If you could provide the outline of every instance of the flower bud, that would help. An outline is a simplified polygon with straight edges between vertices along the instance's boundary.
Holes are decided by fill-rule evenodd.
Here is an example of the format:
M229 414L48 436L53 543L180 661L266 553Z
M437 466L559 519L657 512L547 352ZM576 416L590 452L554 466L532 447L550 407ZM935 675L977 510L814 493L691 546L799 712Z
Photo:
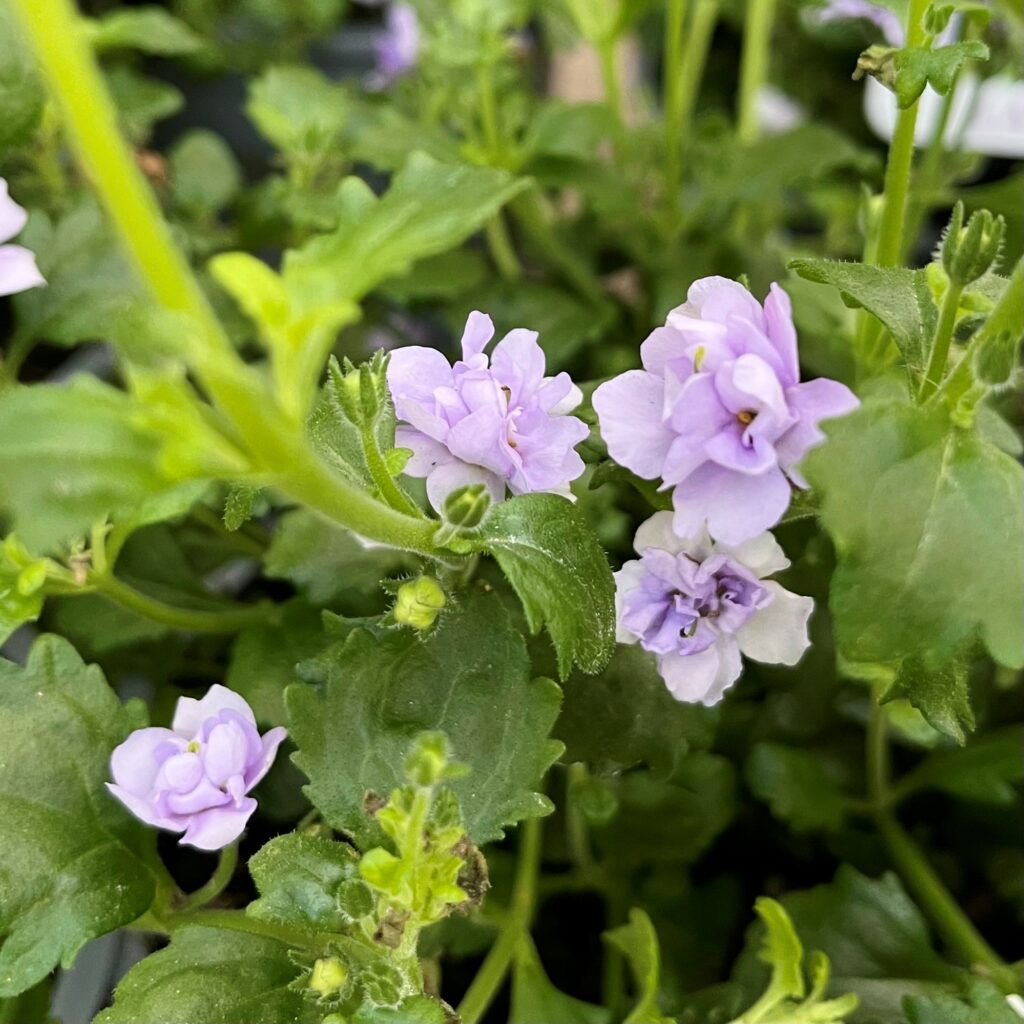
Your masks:
M406 777L412 785L426 787L435 785L444 778L448 764L448 749L446 737L441 733L426 732L419 735L405 762L404 768Z
M941 258L943 266L952 283L962 288L981 277L992 267L999 255L1005 226L1003 216L994 216L987 210L975 211L964 226L964 210L962 202L957 202L941 244Z
M329 369L329 377L338 403L345 417L357 427L369 427L375 423L386 402L386 358L383 352L377 352L371 360L357 366L347 359L340 365L336 360L332 360Z
M437 580L428 576L423 576L403 584L399 588L393 613L396 622L421 630L429 629L434 623L446 603L445 593Z
M308 985L310 989L318 993L321 998L333 996L343 988L348 978L348 969L344 963L338 959L333 957L317 959L314 963Z
M453 490L445 500L443 510L444 520L453 526L468 529L474 528L480 524L491 503L490 495L485 485L480 483L464 486Z

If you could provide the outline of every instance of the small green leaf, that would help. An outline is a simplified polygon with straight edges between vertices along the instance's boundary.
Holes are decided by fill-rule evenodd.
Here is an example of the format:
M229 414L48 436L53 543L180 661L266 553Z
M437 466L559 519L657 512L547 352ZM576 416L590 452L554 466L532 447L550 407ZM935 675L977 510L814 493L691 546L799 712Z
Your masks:
M837 831L842 824L846 813L846 800L835 781L830 776L827 763L822 756L811 751L787 746L783 744L763 742L754 747L746 767L748 785L757 797L769 803L774 816L786 822L796 831Z
M630 964L635 982L637 1001L633 1009L625 1020L623 1024L672 1024L672 1020L662 1014L658 1002L658 993L660 981L660 952L657 935L648 915L642 909L634 908L629 912L629 923L604 933L605 939L621 952Z
M286 1021L290 1024L319 1024L324 1015L311 1000L289 987L302 972L290 959L288 947L276 939L235 931L205 927L188 927L176 931L168 947L145 958L128 972L117 988L114 1005L97 1016L93 1024L206 1024L265 1024L269 1021Z
M529 179L514 179L506 172L488 168L441 164L423 154L414 154L394 179L386 194L378 200L360 179L347 178L340 194L342 219L333 233L317 237L286 255L284 274L289 293L300 311L344 300L358 301L383 281L406 273L417 260L447 251L483 226L510 199L528 187Z
M988 46L977 39L934 48L920 47L906 47L895 52L894 57L896 72L894 88L900 108L908 108L919 98L926 85L930 84L935 91L944 96L949 92L962 66L969 60L988 60L990 52Z
M532 680L525 644L496 595L470 589L424 640L411 630L392 631L379 636L358 628L309 666L308 675L321 687L293 686L285 693L291 733L299 748L294 760L310 780L306 793L332 826L349 834L366 850L382 841L380 826L363 812L363 798L369 790L384 796L403 783L402 763L412 738L423 730L442 730L449 738L453 758L470 766L470 774L450 784L460 801L469 837L479 844L499 838L506 827L522 819L548 813L551 804L534 789L562 748L548 736L559 709L560 691L549 679Z
M556 1024L608 1024L611 1014L606 1008L587 1003L559 991L548 979L531 938L524 934L519 940L512 973L512 988L509 1024Z
M832 580L830 603L841 653L853 662L896 662L909 656L925 656L932 665L949 658L978 632L996 661L1012 667L1024 666L1024 576L998 569L1024 562L1024 471L1018 463L973 432L950 428L941 411L876 400L825 426L830 442L811 452L804 466L809 479L822 496L821 517L835 544L840 561Z
M51 635L37 639L25 668L0 660L0 818L0 873L4 879L0 909L0 997L17 995L43 978L58 964L68 968L87 941L135 920L151 907L156 881L149 865L155 857L155 833L130 816L106 790L111 752L140 722L139 706L122 706L97 667L87 667L67 642Z
M888 328L901 353L912 380L917 381L923 373L927 352L937 319L937 311L924 270L908 270L904 268L884 268L866 264L840 262L824 259L795 259L788 264L790 268L807 280L831 285L839 290L846 300L866 309Z
M574 662L585 672L597 673L608 663L615 646L614 580L604 552L586 519L569 501L556 495L537 493L510 499L495 506L483 527L478 549L492 553L521 600L530 627L535 633L545 626L556 649L561 677L567 676Z
M272 839L250 859L248 867L261 896L248 906L246 913L256 919L303 927L312 932L342 932L355 920L374 909L369 891L359 879L359 859L351 846L321 837L292 833Z
M105 72L105 77L112 96L116 103L122 128L133 145L141 146L148 141L157 122L171 116L181 110L185 101L180 90L164 81L141 73L128 64L118 63Z
M295 66L275 66L269 68L251 84L247 112L262 135L288 156L322 156L335 142L348 114L348 100L342 87L329 81L314 68Z
M882 697L886 701L905 698L922 713L931 726L962 745L966 741L966 733L974 729L975 721L971 707L966 660L960 656L950 656L933 661L919 656L911 656L901 662L895 678Z
M220 136L210 131L199 129L187 133L176 142L169 155L169 171L175 204L192 213L212 215L228 205L238 192L242 183L240 167L231 150Z
M159 56L178 56L195 52L202 47L203 41L187 24L160 7L144 6L130 9L115 10L98 19L85 21L92 46L100 53L126 49Z
M907 1024L1020 1024L1021 1018L1018 1012L1010 1006L1005 995L989 981L972 977L968 982L962 997L949 993L939 991L926 995L910 995L904 1000L903 1007Z

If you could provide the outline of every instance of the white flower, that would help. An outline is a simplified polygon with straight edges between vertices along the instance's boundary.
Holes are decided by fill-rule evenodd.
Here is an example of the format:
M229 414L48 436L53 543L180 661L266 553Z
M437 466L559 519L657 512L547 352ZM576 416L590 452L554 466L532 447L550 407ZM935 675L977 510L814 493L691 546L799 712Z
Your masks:
M809 644L807 624L814 605L811 598L792 594L766 577L790 565L780 546L769 531L733 547L712 541L706 532L689 539L678 538L672 531L673 512L660 511L638 529L634 544L640 559L626 562L616 575L618 638L621 643L637 643L656 655L660 674L676 700L713 705L741 673L741 655L766 663L797 664Z
M35 264L35 257L29 250L17 245L0 244L0 296L11 295L46 283ZM7 181L0 177L0 243L7 242L22 230L27 220L27 212L9 197Z

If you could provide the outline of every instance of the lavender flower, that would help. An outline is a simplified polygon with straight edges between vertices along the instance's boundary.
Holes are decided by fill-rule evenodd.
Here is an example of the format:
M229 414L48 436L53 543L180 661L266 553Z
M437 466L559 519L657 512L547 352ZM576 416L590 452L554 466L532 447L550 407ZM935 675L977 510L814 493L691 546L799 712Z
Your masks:
M21 246L0 244L0 296L10 295L33 288L46 283L36 266L34 254ZM0 176L0 243L6 242L20 232L28 219L25 210L9 198L7 181Z
M179 698L171 729L153 727L136 730L112 752L111 767L114 780L107 788L137 817L154 827L185 833L180 842L205 850L218 850L237 840L258 803L246 795L266 775L287 732L280 726L260 737L252 710L242 697L221 685L213 685L203 699Z
M822 378L800 384L796 335L787 294L774 284L763 308L743 286L725 278L709 276L690 286L686 303L671 311L665 326L656 329L640 347L644 369L627 372L599 386L592 399L610 455L618 462L645 479L662 478L665 488L674 487L675 531L681 536L696 536L705 526L718 540L735 545L777 524L789 505L792 484L808 486L796 467L809 449L824 439L819 422L851 411L859 402L845 385Z
M626 562L616 575L618 636L620 643L636 643L657 656L658 669L670 692L679 701L715 704L741 673L741 654L762 662L795 665L809 645L807 622L814 606L811 598L791 594L774 581L763 578L790 565L772 534L766 532L733 547L712 542L705 531L690 539L681 539L672 532L672 512L658 512L638 529L634 544L640 559Z
M396 432L396 445L413 451L404 472L416 477L426 477L429 502L439 511L450 491L467 484L484 483L494 502L504 499L507 487L514 494L541 491L568 492L568 484L582 473L585 465L573 448L589 434L584 422L567 414L581 402L581 393L566 373L545 377L546 361L535 332L519 328L508 333L495 347L489 360L483 350L495 333L491 317L477 311L469 315L462 339L462 358L452 366L441 353L429 347L409 346L392 351L386 375L400 425Z
M383 87L393 82L415 66L418 60L421 40L418 18L414 7L407 3L390 3L385 13L385 27L383 33L377 38L375 46L377 59L376 84Z
M869 0L828 0L823 6L812 11L810 16L819 24L826 24L838 21L861 20L870 22L880 30L885 41L892 46L904 46L904 29L900 17L887 7Z

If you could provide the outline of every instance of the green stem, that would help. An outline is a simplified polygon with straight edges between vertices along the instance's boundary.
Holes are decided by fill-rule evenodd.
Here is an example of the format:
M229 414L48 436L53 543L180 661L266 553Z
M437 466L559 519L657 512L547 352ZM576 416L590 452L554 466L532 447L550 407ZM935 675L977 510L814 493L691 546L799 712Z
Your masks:
M606 101L615 116L616 120L621 124L622 120L622 104L616 57L616 36L610 36L598 42L597 47Z
M541 820L534 818L523 822L515 880L507 916L497 939L466 993L458 1009L458 1015L463 1024L478 1024L502 985L515 954L521 936L529 931L535 904L542 846Z
M695 108L719 11L719 0L697 0L683 49L679 84L678 111L681 144L684 148L689 138Z
M170 605L137 591L112 575L90 577L92 591L131 611L151 620L183 631L212 634L233 633L249 626L266 623L275 611L274 605L268 603L223 610L209 610L187 609Z
M186 896L180 907L180 913L186 913L203 907L222 893L231 880L237 867L239 856L238 846L237 842L231 844L220 851L218 863L213 875L201 888Z
M15 384L21 368L36 343L36 339L30 334L18 331L14 334L7 350L0 358L0 388L5 384Z
M567 797L565 805L566 827L566 842L572 862L584 873L592 873L594 864L591 848L587 822L579 808L573 789L585 784L589 777L588 766L580 761L568 766L566 775Z
M364 456L372 478L382 497L394 509L406 515L425 519L423 512L397 484L387 466L371 425L361 429L361 437Z
M72 0L11 0L10 7L21 25L48 82L75 150L128 251L157 298L169 309L189 316L208 344L229 351L230 343L181 253L177 249L154 196L139 171L132 154L119 135L116 111L82 28L81 20Z
M477 81L480 104L481 120L485 140L490 152L491 161L499 163L502 156L502 149L498 118L497 100L494 85L492 63L480 63L477 72Z
M666 196L669 207L674 210L678 203L681 172L682 120L680 84L687 0L668 0L663 53L663 91L665 142Z
M893 863L908 888L930 919L945 943L959 954L977 973L986 975L1007 994L1019 991L1021 986L1014 970L989 946L957 903L920 850L887 807L891 802L889 790L889 757L885 708L875 699L873 703L867 731L867 770L869 793L877 808L875 820Z
M522 276L522 268L508 233L503 214L499 211L488 222L485 230L489 250L502 278L508 281L516 281Z
M936 391L945 371L947 360L964 286L950 281L943 299L940 314L933 341L929 360L918 398L919 402L923 402Z
M766 81L769 63L772 32L775 16L776 0L747 0L747 12L744 28L739 87L739 98L737 122L737 136L741 145L750 145L756 141L760 133L760 128L757 101L759 92Z

